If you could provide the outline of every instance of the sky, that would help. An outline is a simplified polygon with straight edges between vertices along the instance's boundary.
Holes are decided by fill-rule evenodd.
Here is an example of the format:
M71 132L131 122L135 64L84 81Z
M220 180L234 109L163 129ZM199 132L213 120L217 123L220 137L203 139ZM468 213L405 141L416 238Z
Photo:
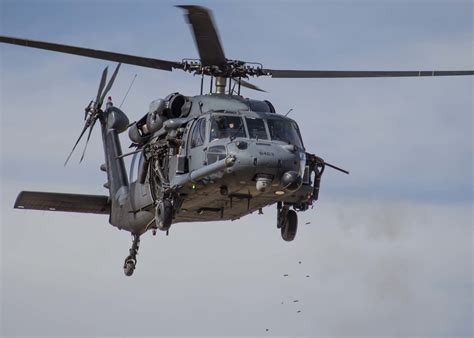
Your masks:
M244 96L271 101L280 113L287 113L299 123L306 149L351 172L349 176L327 169L323 176L320 198L314 209L299 214L299 231L292 243L283 242L276 228L276 208L264 208L264 215L250 215L234 222L176 224L168 236L145 234L142 239L137 268L132 278L123 277L122 264L132 241L130 235L109 225L106 216L13 210L12 206L19 191L28 190L104 194L105 175L98 169L104 158L99 132L93 134L84 163L79 165L80 150L65 168L63 164L83 125L83 109L95 95L103 67L116 67L110 62L2 44L0 48L1 170L1 331L3 336L180 336L209 335L264 336L427 336L460 337L473 335L473 77L362 79L250 79L268 93L242 91ZM195 3L211 8L227 58L259 62L272 69L369 70L442 70L473 69L473 1L369 1L206 1ZM191 33L175 1L0 1L0 34L177 61L198 56ZM177 91L187 95L199 94L199 78L183 72L163 72L123 64L110 95L119 106L135 74L137 78L122 108L133 122L145 114L151 101ZM125 150L130 142L125 134L120 137Z

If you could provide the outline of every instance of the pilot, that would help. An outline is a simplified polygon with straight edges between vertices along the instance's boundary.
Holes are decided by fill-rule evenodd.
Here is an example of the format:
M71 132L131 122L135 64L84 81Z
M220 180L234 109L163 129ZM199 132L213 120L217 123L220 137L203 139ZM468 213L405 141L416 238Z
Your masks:
M216 121L213 121L211 126L210 137L211 142L216 140L219 139L219 129L215 122Z
M220 132L220 138L226 138L234 134L235 132L234 133L235 128L235 124L233 122L229 122L227 128L221 129Z
M221 118L219 117L214 120L212 124L212 127L210 135L211 141L215 141L214 140L226 138L233 134L235 129L235 125L233 122L225 123L227 122L225 118Z

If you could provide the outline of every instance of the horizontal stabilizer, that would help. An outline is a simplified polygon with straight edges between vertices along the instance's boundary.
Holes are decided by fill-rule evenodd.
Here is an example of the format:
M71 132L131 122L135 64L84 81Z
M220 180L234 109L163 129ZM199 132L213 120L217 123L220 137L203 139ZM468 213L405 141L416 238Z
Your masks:
M76 194L41 192L21 191L15 202L14 208L21 209L43 210L52 211L75 212L82 213L105 214L110 214L110 205L108 196Z

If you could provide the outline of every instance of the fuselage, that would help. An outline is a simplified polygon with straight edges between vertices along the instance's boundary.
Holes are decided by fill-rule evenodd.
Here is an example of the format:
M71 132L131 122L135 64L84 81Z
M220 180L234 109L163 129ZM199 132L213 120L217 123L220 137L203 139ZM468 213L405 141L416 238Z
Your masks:
M308 176L305 172L306 166L305 150L297 124L294 120L275 113L270 103L246 100L240 97L225 95L205 95L192 98L186 122L179 126L178 141L180 146L166 154L167 180L172 188L175 183L176 192L180 200L179 206L175 212L173 223L222 220L234 220L267 206L281 201L296 204L305 202L312 191ZM154 221L153 203L156 198L151 176L152 170L147 169L144 151L134 155L130 172L130 197L132 213L140 214L145 217L129 224L136 232L136 227ZM192 173L199 173L229 158L235 159L232 165L223 167L197 179L191 179ZM148 144L159 144L168 134L158 133L148 140ZM144 180L139 178L145 172L146 176ZM175 122L169 118L169 125ZM253 111L257 108L263 111Z

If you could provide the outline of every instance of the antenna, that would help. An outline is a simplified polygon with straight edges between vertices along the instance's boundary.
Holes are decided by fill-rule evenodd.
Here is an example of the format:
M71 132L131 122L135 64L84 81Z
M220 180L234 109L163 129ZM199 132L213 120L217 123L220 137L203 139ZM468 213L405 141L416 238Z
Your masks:
M137 74L135 74L127 91L119 107L120 110L124 102L127 97L130 90L133 85L135 80L137 76Z
M204 73L201 74L200 90L200 95L203 95L203 91L204 79Z
M289 115L293 110L293 108L291 108L285 115L285 117Z

